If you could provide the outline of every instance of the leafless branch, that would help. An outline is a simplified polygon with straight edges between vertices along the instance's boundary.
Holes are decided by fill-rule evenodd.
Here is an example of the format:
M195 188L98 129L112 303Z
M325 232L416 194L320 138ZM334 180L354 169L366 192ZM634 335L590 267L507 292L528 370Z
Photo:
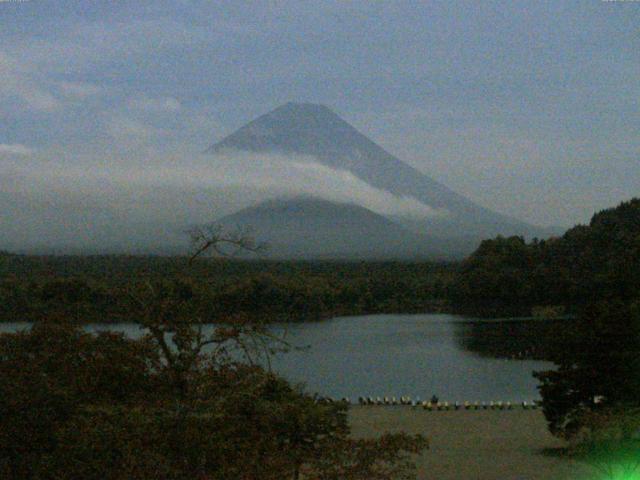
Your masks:
M211 225L199 226L193 228L187 232L190 236L193 249L193 252L189 259L189 265L198 257L209 251L211 251L220 256L233 257L242 252L259 253L266 249L266 243L257 243L254 238L250 229L246 228L238 228L232 231L226 229L220 225L212 224ZM230 247L231 251L225 251L223 247Z

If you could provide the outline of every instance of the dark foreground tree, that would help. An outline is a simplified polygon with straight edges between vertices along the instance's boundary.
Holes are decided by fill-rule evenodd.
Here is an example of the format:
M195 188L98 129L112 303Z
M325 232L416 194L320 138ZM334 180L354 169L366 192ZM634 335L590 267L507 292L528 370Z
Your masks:
M354 440L350 438L346 415L347 406L342 403L322 403L258 366L232 361L219 354L196 352L197 335L179 346L171 345L174 360L170 363L152 334L136 341L114 333L89 334L69 325L39 323L28 332L1 335L0 340L0 477L10 480L35 479L217 479L350 478L357 479L410 478L411 469L408 454L420 452L427 445L421 437L387 435L377 440ZM224 327L215 333L216 341L209 344L219 349L237 335L235 327Z
M629 304L621 300L599 302L585 310L580 317L580 321L574 324L574 331L564 331L565 340L561 343L562 349L556 353L555 361L558 366L555 370L538 372L533 375L541 381L539 388L543 401L543 408L551 433L570 440L580 434L583 429L588 427L593 412L632 409L640 406L640 302Z
M423 436L385 435L375 440L354 440L349 435L346 403L322 403L262 367L255 359L267 356L282 345L262 326L238 316L214 327L202 325L206 316L189 302L191 291L178 281L146 282L131 294L130 307L146 333L138 341L115 333L90 334L73 325L54 321L36 323L30 331L0 335L0 478L11 480L108 480L303 479L307 480L368 479L400 479L412 477L411 457L428 446ZM199 254L220 242L219 236ZM243 241L233 238L229 243L244 246Z
M629 305L624 301L619 299L610 301L599 301L581 314L576 331L564 332L563 350L556 355L557 369L534 374L541 382L540 388L544 413L552 433L569 441L569 451L574 457L591 465L606 479L633 478L640 466L640 311L638 302Z

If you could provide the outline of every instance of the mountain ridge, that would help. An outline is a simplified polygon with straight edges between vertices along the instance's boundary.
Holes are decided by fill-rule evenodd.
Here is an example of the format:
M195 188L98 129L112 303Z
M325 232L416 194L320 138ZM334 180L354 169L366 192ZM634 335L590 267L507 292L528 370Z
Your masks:
M422 259L429 258L449 259L453 257L450 246L429 237L410 231L388 218L356 204L332 201L309 196L298 196L271 199L219 219L214 222L230 230L252 228L258 242L265 242L269 247L264 255L274 258L295 258L318 259L326 258L377 259Z
M288 155L305 155L315 157L321 163L332 168L346 170L376 188L387 191L395 195L412 197L433 208L449 210L450 219L429 219L422 225L430 234L443 237L475 235L481 238L498 234L509 235L542 236L546 233L544 228L533 226L519 220L490 210L473 202L392 155L325 106L317 104L289 102L253 120L207 149L205 153L216 154L229 150L247 151L254 153L278 153Z

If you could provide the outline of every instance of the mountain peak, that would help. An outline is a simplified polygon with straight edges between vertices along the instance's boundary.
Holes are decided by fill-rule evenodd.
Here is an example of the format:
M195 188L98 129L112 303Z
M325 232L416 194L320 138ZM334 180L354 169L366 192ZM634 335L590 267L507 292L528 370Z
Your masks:
M328 107L320 104L289 102L257 118L208 149L206 153L217 153L223 150L231 149L255 152L268 152L306 154L316 154L318 147L327 148L342 141L350 144L351 138L360 134Z
M515 219L498 214L476 204L429 177L391 154L361 133L326 106L318 104L289 102L255 119L208 149L207 153L215 154L230 151L282 155L291 160L301 157L310 158L319 163L330 168L348 172L377 190L389 193L397 197L413 199L427 206L445 213L441 218L429 218L424 225L432 235L444 237L477 235L483 237L499 234L507 235L516 234L524 235L534 230L537 236L542 236L537 229Z
M277 112L296 115L315 114L327 114L338 117L336 116L338 115L325 105L306 102L295 102L291 101L284 104L271 111L270 114L273 114Z

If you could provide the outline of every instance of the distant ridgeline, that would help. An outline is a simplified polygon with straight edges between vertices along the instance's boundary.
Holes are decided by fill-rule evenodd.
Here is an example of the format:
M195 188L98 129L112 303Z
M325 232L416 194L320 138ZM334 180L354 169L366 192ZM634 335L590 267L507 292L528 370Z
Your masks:
M0 255L0 321L34 321L52 319L65 319L80 323L101 322L136 322L132 300L145 294L150 283L158 291L163 291L167 300L183 302L189 313L205 322L218 322L231 315L241 315L266 321L275 320L299 321L320 319L338 315L377 313L399 313L437 312L445 309L447 286L452 281L454 268L449 264L393 262L306 262L245 261L221 259L202 259L189 266L185 257L102 256L38 256Z
M539 312L566 313L570 314L597 300L617 301L628 303L640 293L640 199L636 198L594 215L588 226L577 226L569 230L561 237L527 243L522 237L497 238L483 241L478 249L462 263L449 292L449 300L458 310L483 315L530 315Z
M640 289L640 199L635 199L594 215L589 225L573 227L561 237L527 243L522 237L499 237L486 241L462 263L298 261L294 262L213 260L203 259L188 267L185 257L102 256L23 256L0 252L0 321L28 321L59 317L84 322L132 321L128 302L150 282L166 290L168 296L186 300L194 314L206 321L218 321L226 315L240 314L279 320L301 320L325 318L337 315L379 313L417 313L453 311L491 317L530 316L550 317L578 313L582 307L599 299L630 304Z

